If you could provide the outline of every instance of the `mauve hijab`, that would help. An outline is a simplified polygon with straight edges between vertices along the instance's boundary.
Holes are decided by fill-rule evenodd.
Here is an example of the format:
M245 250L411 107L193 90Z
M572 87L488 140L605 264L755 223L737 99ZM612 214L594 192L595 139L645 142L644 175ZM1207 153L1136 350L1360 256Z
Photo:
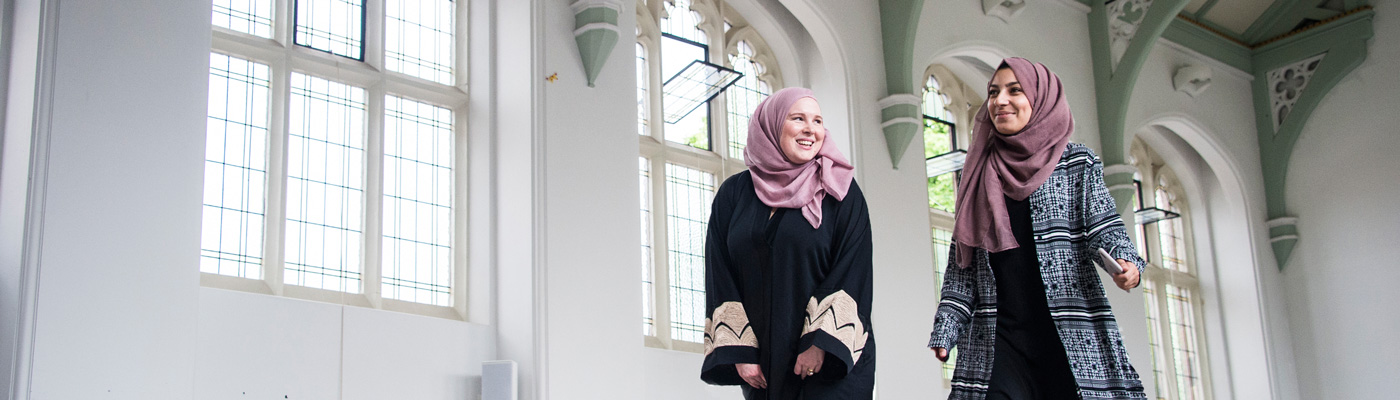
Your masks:
M839 200L843 200L852 182L853 166L831 142L831 135L828 129L818 154L811 160L802 164L792 163L786 158L779 145L783 124L792 106L805 96L815 99L812 90L794 87L780 90L760 102L749 121L747 144L744 150L745 161L751 173L757 196L768 206L778 208L801 208L804 216L814 229L820 227L822 219L821 202L828 194Z
M1052 173L1074 130L1074 122L1059 78L1044 65L1021 58L1006 58L998 69L1010 67L1031 105L1032 114L1026 126L1018 133L1011 135L997 134L989 115L986 101L976 114L973 132L974 138L970 146L958 192L953 237L957 245L957 264L964 268L973 264L974 247L997 252L1019 247L1013 235L1005 203L1005 196L1019 201L1025 199L1044 183Z

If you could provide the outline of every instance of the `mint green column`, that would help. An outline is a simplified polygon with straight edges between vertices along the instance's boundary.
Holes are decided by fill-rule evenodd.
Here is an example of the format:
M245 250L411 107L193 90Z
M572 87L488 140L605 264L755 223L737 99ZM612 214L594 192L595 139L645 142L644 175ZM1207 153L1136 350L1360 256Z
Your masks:
M570 5L575 13L575 29L574 33L581 61L585 72L586 82L589 87L594 87L596 79L620 37L618 19L621 9L620 3L616 0L579 0Z
M1095 82L1096 101L1101 149L1099 155L1105 166L1105 182L1108 186L1130 235L1135 235L1133 175L1135 168L1126 163L1129 139L1126 130L1126 115L1132 92L1140 71L1156 42L1190 0L1120 0L1111 6L1101 1L1092 1L1089 17L1090 36Z
M893 167L897 170L900 160L923 128L920 109L921 100L917 93L913 75L913 45L924 0L879 0L882 40L888 96L878 102L882 112L882 127Z
M1258 46L1254 51L1253 62L1254 70L1253 93L1261 161L1265 187L1270 241L1280 269L1286 264L1300 236L1296 225L1297 218L1289 215L1285 204L1287 167L1296 142L1312 112L1330 90L1365 59L1367 54L1366 43L1373 35L1372 22L1375 13L1368 7L1362 7L1326 24Z

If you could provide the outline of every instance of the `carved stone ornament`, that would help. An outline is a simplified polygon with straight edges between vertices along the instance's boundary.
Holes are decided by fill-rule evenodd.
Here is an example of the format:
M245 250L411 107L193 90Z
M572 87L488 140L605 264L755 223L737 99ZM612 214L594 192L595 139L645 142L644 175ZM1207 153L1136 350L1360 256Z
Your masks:
M1177 70L1173 78L1174 90L1196 97L1208 88L1212 80L1213 71L1210 67L1203 65L1196 64L1192 65L1188 65Z
M1118 0L1107 4L1107 14L1109 29L1112 63L1115 70L1140 25L1145 18L1148 10L1151 6L1153 0Z
M1025 0L982 0L984 12L985 15L996 17L1008 23L1026 6Z
M1269 71L1266 75L1268 85L1273 125L1275 132L1281 126L1307 86L1326 54L1322 53L1304 60Z

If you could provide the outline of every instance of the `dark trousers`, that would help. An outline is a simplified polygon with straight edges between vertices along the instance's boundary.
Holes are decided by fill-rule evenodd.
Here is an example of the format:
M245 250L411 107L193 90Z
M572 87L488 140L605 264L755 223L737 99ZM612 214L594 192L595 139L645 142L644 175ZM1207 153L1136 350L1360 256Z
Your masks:
M1012 345L999 334L996 341L992 373L986 400L1051 400L1080 399L1077 385L1069 368L1068 361L1062 351L1048 353L1052 355L1033 358L1029 357ZM1058 352L1058 357L1052 356Z

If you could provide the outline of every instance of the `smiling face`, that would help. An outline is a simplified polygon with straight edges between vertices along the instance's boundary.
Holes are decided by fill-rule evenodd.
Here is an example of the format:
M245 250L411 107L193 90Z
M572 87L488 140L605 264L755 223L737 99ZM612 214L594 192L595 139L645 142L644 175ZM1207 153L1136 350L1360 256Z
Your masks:
M822 147L827 131L824 127L820 107L816 100L810 97L804 97L795 102L788 112L784 120L779 140L779 147L789 161L795 164L804 164L814 159Z
M998 133L1005 135L1012 135L1020 132L1028 124L1032 111L1030 100L1026 95L1012 70L1008 67L997 70L988 88L987 111Z

